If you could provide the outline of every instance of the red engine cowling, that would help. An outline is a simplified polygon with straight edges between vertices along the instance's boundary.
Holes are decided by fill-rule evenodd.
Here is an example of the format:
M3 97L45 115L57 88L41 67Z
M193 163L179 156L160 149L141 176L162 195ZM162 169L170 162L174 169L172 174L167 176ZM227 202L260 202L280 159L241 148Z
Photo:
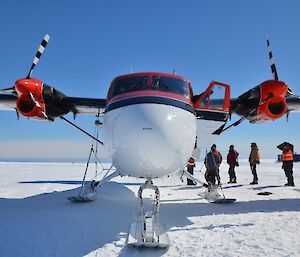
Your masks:
M288 86L284 82L271 80L263 82L260 86L260 100L257 111L257 122L262 122L266 121L275 120L281 117L285 114L287 110L286 97Z
M20 79L15 82L15 89L18 95L18 99L16 105L17 111L22 115L26 117L36 119L43 120L47 119L45 105L42 94L43 89L43 85L42 81L35 79L29 78L31 79Z
M231 101L230 112L235 113L247 119L252 123L260 123L268 121L272 121L280 118L287 112L287 108L286 98L288 87L283 81L268 80L253 88L249 90L237 98Z

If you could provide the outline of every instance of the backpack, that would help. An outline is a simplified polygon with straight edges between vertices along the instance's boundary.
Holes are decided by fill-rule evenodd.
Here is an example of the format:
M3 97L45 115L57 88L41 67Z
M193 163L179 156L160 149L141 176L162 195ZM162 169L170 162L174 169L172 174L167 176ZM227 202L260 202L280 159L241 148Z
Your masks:
M211 152L210 152L206 155L205 162L205 163L207 170L216 171L218 168L219 160L217 155Z

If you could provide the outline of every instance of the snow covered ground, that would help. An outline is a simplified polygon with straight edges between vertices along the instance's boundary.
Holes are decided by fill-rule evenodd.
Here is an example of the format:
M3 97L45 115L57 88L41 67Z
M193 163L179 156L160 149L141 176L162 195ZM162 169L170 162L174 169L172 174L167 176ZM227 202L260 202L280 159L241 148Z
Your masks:
M238 199L236 203L224 205L209 203L199 197L197 193L204 190L200 187L187 186L176 176L155 180L156 184L160 185L161 199L161 221L167 229L172 245L168 250L150 249L138 249L126 246L127 235L131 223L135 221L138 208L136 193L142 180L131 178L118 178L105 184L99 189L97 201L80 204L68 202L67 197L77 193L86 164L38 163L0 163L0 257L29 257L56 256L60 257L95 256L249 256L300 256L300 163L294 164L295 188L282 186L287 182L280 165L271 160L264 160L258 167L259 185L248 185L252 178L247 162L240 160L240 165L237 169L238 184L225 184L228 180L227 166L224 162L221 167L224 194L228 197L234 197ZM267 196L256 195L262 191L268 191L274 194ZM196 171L196 177L203 180L203 175ZM94 170L89 170L89 177L93 176ZM202 167L199 162L196 169Z

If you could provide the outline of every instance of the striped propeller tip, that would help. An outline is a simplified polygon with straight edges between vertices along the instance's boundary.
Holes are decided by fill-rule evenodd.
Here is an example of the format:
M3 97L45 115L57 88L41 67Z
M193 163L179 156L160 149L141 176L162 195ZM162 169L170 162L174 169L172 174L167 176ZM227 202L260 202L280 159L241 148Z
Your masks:
M274 80L278 81L278 75L274 59L270 43L268 35L266 33L266 38L268 50L269 58L271 69L271 70L273 77Z
M44 40L48 42L50 38L49 34L47 34L44 36Z
M30 78L33 70L37 64L40 58L43 53L48 42L50 38L49 34L46 34L43 39L34 58L34 59L28 74L26 78Z

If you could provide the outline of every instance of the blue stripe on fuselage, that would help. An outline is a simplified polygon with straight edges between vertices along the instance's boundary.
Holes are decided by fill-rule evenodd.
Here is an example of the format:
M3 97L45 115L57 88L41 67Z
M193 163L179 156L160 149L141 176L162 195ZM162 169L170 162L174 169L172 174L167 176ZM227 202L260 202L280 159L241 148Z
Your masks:
M134 97L122 99L108 104L104 112L108 112L115 109L126 106L130 105L147 103L160 104L173 106L190 112L194 114L195 114L195 110L193 106L185 102L165 97L153 96L141 96L137 97Z

